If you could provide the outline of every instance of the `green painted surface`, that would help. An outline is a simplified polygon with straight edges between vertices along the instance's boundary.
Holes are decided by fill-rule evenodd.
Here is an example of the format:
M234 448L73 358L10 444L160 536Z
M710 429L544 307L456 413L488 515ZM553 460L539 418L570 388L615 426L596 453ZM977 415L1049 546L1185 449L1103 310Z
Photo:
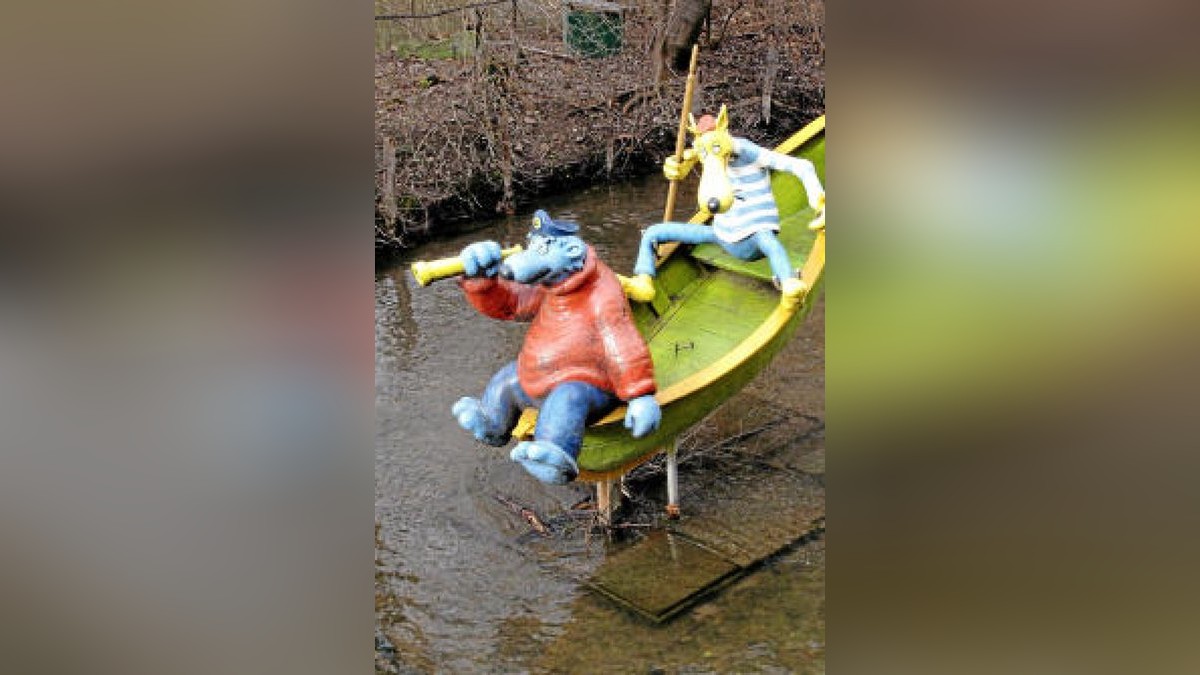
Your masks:
M656 382L661 390L707 367L749 336L773 312L780 294L771 286L768 262L742 263L715 247L700 246L689 252L684 246L660 266L656 281L660 296L650 305L635 304L634 317L640 331L646 336L654 359ZM578 461L581 468L595 472L609 472L667 445L742 388L769 363L810 310L818 291L814 288L792 320L755 355L708 386L664 407L661 429L641 439L633 439L620 422L589 428ZM781 239L799 266L807 256L816 235L806 228L813 215L799 180L789 175L776 175L772 180L782 218ZM824 132L798 150L797 154L813 161L823 179L824 171Z
M686 302L676 304L677 311L664 316L651 335L650 343L658 386L664 388L670 386L720 358L752 333L773 310L778 302L778 295L774 290L745 279L724 273L716 273L705 277L686 297Z
M785 328L781 331L761 350L739 367L728 372L715 383L672 403L664 409L662 424L658 431L640 439L633 439L619 422L590 428L578 461L582 468L597 472L614 470L635 459L667 445L681 433L696 423L748 383L774 356L791 337L803 316L811 309L812 293L801 310ZM735 279L731 273L720 272ZM652 351L657 341L652 341Z

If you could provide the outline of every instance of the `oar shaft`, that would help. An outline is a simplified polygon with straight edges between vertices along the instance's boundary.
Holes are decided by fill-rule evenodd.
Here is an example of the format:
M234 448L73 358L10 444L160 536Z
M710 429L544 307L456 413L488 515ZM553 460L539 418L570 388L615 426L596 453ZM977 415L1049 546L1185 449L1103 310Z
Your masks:
M698 44L694 44L689 65L689 70L685 86L684 98L677 135L675 152L674 157L677 162L681 161L686 141L686 132L695 83L699 51ZM678 189L678 181L670 181L663 220L667 222L672 220L673 213Z
M437 260L414 262L411 266L411 272L419 285L426 286L432 282L464 274L465 270L460 257L456 256ZM500 251L503 259L523 250L520 244Z

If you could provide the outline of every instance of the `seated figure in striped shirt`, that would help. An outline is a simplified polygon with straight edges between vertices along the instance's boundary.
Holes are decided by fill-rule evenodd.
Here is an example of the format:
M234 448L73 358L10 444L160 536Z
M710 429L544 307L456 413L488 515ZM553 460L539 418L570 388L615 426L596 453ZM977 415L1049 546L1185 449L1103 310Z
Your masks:
M809 204L819 214L809 227L818 228L824 224L825 193L812 162L778 153L728 133L728 112L723 105L716 119L707 114L698 120L692 118L688 129L695 138L692 147L683 153L682 162L670 157L664 162L664 173L669 180L682 180L699 161L702 168L698 199L700 211L713 214L712 226L677 222L666 222L653 225L644 231L633 276L625 282L627 295L636 301L649 302L656 295L652 279L656 271L656 245L670 241L694 244L715 242L731 255L747 261L768 257L776 285L786 297L797 298L805 289L776 234L780 228L778 209L771 188L769 170L789 172L798 177L804 186Z

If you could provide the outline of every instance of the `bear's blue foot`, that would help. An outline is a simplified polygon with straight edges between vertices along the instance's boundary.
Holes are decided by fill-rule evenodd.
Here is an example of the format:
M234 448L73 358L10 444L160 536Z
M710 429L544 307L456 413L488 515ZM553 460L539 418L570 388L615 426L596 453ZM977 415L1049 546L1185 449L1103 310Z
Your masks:
M562 485L571 482L579 473L577 464L573 458L556 444L545 440L520 442L512 451L510 456L512 460L521 463L525 470L543 483Z
M486 444L498 447L505 445L508 440L508 432L496 430L496 424L485 414L481 401L471 397L462 397L452 408L452 412L461 427L473 434L476 439Z

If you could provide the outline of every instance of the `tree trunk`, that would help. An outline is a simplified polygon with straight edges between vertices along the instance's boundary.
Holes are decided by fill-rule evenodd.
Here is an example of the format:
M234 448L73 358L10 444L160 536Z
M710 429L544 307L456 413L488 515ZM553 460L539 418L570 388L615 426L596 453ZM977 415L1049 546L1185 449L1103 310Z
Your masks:
M383 158L384 174L381 186L380 210L384 218L385 230L386 235L392 239L398 239L400 234L397 230L399 211L398 199L396 194L397 172L397 153L395 144L391 137L384 135L383 140Z
M664 81L672 70L677 72L687 70L692 46L697 40L711 9L711 0L676 0L674 8L667 16L666 23L655 57L655 79L659 82Z

